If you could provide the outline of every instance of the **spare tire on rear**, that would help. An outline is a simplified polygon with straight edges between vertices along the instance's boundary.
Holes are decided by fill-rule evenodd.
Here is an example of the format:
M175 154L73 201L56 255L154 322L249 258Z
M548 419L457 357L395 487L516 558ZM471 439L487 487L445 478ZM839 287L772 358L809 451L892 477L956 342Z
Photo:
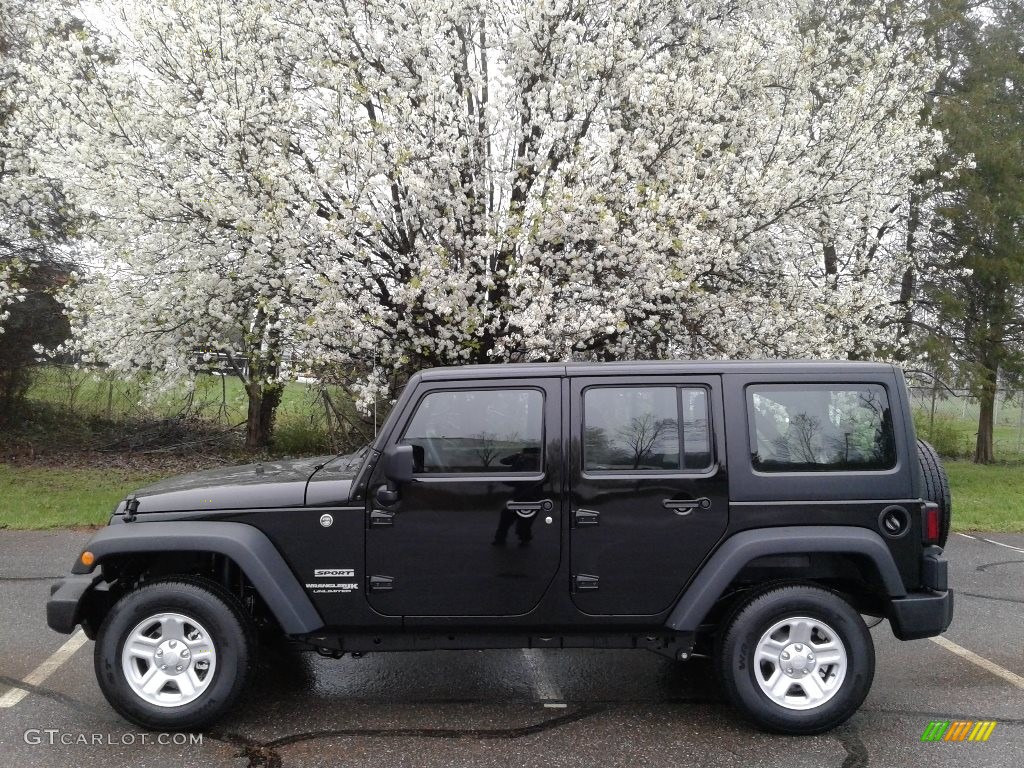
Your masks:
M945 547L950 528L952 504L948 478L937 452L932 445L925 441L918 439L917 444L918 459L923 479L923 491L924 499L935 503L939 506L940 520L940 532L939 545Z

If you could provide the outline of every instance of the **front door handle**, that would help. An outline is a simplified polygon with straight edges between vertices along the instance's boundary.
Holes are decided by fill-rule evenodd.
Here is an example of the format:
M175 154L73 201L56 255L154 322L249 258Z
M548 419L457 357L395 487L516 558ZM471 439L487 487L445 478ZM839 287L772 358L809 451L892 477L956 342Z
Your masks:
M678 499L670 498L662 500L662 506L667 509L674 511L676 515L683 516L688 515L697 509L709 509L711 505L711 501L706 497L701 497L697 499Z
M525 519L533 517L540 510L549 511L553 509L553 502L547 499L536 501L508 501L506 504L506 509L516 512L516 514Z

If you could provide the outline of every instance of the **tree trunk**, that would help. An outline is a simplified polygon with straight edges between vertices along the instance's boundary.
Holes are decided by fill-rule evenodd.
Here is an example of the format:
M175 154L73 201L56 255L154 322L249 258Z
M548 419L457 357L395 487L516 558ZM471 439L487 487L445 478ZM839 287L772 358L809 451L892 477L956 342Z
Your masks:
M257 383L248 383L246 387L248 402L245 448L250 451L257 451L269 445L272 434L276 410L281 400L283 392L283 385L279 384L264 385Z
M902 276L899 299L899 303L904 309L901 324L901 331L900 342L906 342L913 338L914 303L917 292L917 278L916 271L917 247L916 234L920 224L919 195L915 188L911 193L909 198L906 240L906 249L909 256L911 265L907 268Z
M981 464L993 463L994 459L994 452L993 445L995 400L997 388L997 373L986 369L979 397L980 406L976 448L974 462Z

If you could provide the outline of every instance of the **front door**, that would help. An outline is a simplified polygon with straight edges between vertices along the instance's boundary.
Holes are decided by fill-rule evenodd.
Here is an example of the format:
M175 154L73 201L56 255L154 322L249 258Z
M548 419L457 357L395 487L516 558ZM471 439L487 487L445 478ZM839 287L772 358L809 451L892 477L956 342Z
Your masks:
M422 382L388 442L413 445L415 469L413 481L399 486L397 502L382 505L374 492L385 480L377 468L369 487L367 546L368 599L375 610L387 615L420 616L501 616L525 614L536 606L554 578L560 559L561 482L560 378L520 381L495 381L473 386L462 382Z
M725 531L728 519L728 500L719 376L653 376L624 378L578 377L571 381L571 420L573 435L570 468L572 529L570 545L574 603L586 614L653 615L669 609L693 573Z

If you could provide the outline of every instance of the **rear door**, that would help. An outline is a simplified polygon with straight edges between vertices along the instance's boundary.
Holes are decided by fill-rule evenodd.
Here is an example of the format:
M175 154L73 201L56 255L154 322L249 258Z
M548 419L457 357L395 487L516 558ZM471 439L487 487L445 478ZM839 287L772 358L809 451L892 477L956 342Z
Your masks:
M570 544L574 602L587 614L654 615L671 607L685 584L725 531L728 520L728 499L720 377L714 376L655 376L622 378L573 377L570 421L573 434L570 468L572 530Z
M386 481L377 468L370 482L366 547L370 605L381 614L409 616L507 616L527 613L539 602L560 567L562 480L560 378L474 382L423 382L388 442L413 444L416 468L413 481L402 485L396 503L382 506L373 491Z

